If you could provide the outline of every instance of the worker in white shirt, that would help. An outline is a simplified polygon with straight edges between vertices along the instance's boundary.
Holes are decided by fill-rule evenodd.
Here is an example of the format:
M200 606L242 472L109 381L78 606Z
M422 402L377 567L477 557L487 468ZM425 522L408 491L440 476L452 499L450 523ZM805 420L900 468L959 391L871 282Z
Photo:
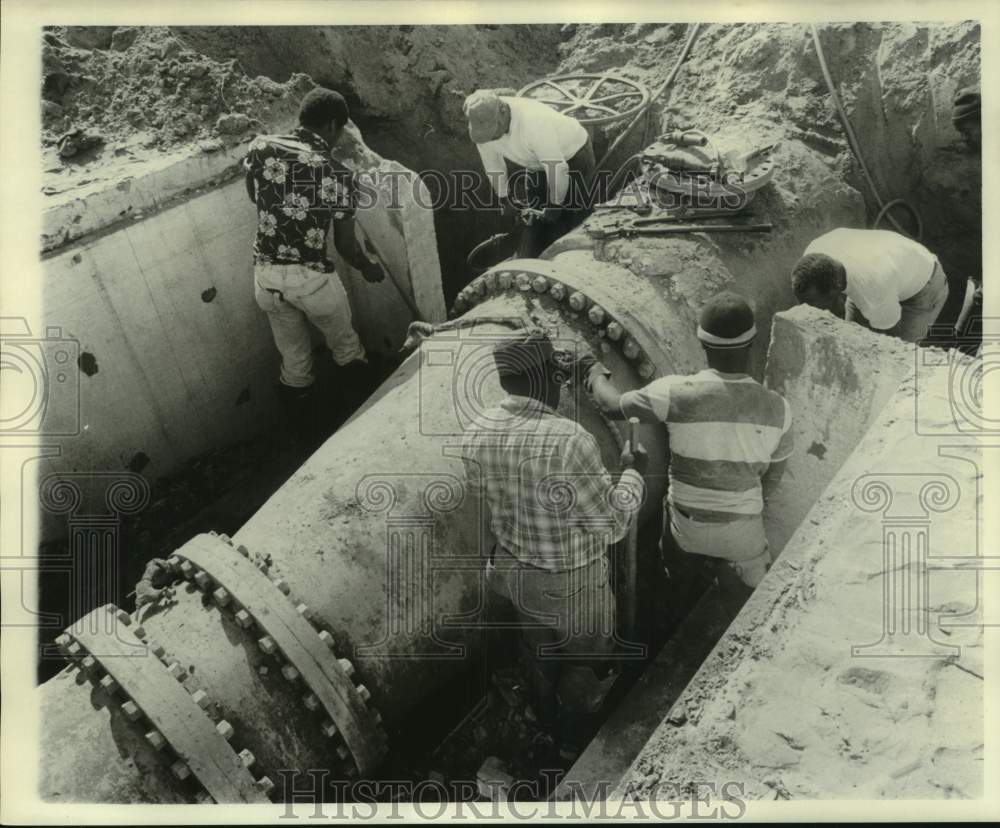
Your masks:
M811 242L792 271L792 287L798 301L833 312L876 331L915 343L924 338L937 317L948 295L947 277L936 256L921 244L893 231L837 228Z
M491 184L500 198L505 214L510 215L515 211L509 199L507 160L525 168L528 206L541 210L541 217L525 227L518 253L521 257L535 257L553 241L568 232L585 218L591 204L590 189L596 165L592 143L587 130L574 118L561 114L543 103L531 99L501 96L490 90L480 90L468 96L464 105L470 136L476 144Z

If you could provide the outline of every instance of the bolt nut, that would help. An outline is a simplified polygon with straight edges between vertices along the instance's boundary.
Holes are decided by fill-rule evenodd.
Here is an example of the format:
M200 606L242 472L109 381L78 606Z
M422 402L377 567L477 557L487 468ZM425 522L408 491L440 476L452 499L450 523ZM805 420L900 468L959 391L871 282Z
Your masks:
M202 688L194 692L191 697L194 702L203 710L207 708L210 702L208 695Z
M557 301L561 302L565 299L567 291L565 286L561 283L557 282L553 282L548 291L550 296Z
M344 673L349 677L353 676L355 671L354 665L352 663L349 659L342 658L338 660L338 664Z
M588 318L593 325L598 326L603 324L605 317L605 311L600 305L595 304L588 310Z
M241 609L235 615L235 619L240 627L246 629L253 625L253 620L249 613L245 610Z
M78 657L82 655L83 649L79 643L75 641L71 641L65 649L67 654L72 657Z
M339 732L335 724L331 721L326 721L321 726L322 733L328 738L333 738L337 736Z
M114 694L118 689L118 685L111 675L105 675L100 680L100 685L104 690L110 694Z
M588 302L587 298L583 293L576 291L569 296L569 303L571 308L576 311L581 311L587 308Z
M165 655L165 650L159 642L155 640L150 640L148 643L149 650L153 653L153 655L159 659L162 659Z
M182 682L187 678L187 673L178 661L173 661L167 668L167 672L175 679Z
M371 696L370 692L364 684L357 685L357 692L366 703L370 700Z
M613 321L608 324L605 332L608 339L615 341L619 341L624 334L624 330L620 323Z
M258 641L258 645L263 652L269 655L273 655L276 651L277 647L273 639L268 636L263 636Z
M491 293L497 291L497 274L491 271L483 275L483 283L487 293Z
M217 723L216 728L217 732L227 741L231 740L234 734L234 729L227 721L223 720Z
M180 570L183 576L189 579L194 576L194 567L190 561L184 560L180 565Z
M145 738L147 742L153 749L158 751L164 749L166 745L166 740L158 730L153 730L145 734Z
M286 596L290 594L290 587L287 582L283 579L279 578L273 584Z
M228 605L231 599L230 593L222 587L220 587L213 592L213 598L217 604L221 607Z
M135 637L141 640L145 639L147 634L143 626L137 626L132 630Z
M497 273L497 285L500 290L506 290L510 289L513 283L513 276L509 271L505 271Z
M255 762L255 757L251 751L247 749L243 749L238 754L239 759L245 768L251 768Z
M300 603L296 606L296 610L301 616L307 620L312 620L313 614L309 608L305 603Z
M180 569L182 564L181 558L176 555L173 555L168 558L167 562L171 569L176 570Z
M335 749L338 756L341 760L346 760L350 758L350 753L345 745L339 744Z
M67 634L63 633L56 637L55 644L61 649L66 649L71 642L70 638Z
M97 668L97 662L93 657L88 655L81 660L79 668L85 672L89 672Z
M219 540L229 545L233 545L231 539L228 535L224 533L220 533L218 536Z
M286 664L281 669L282 674L285 679L290 682L296 681L299 677L299 672L292 664Z
M307 709L314 712L319 709L320 703L317 697L313 693L308 693L303 698L303 703Z
M131 722L137 721L141 717L141 712L137 705L132 701L130 700L123 703L120 708L124 716Z
M246 546L241 544L236 547L238 553L244 557L249 558L250 553Z
M323 630L318 633L320 639L325 645L331 649L335 648L334 647L334 639L331 633L327 630Z
M127 612L122 609L118 609L115 613L117 620L126 626L130 626L132 622L132 618Z
M472 295L477 298L482 298L485 294L485 285L482 277L478 277L472 281L467 288Z
M175 778L182 781L188 778L191 773L187 764L181 761L177 761L171 765L171 771Z
M266 797L270 794L274 787L274 783L266 775L255 781L255 785Z
M539 275L532 280L532 288L536 293L543 294L549 290L549 283L546 277Z
M643 360L640 364L637 370L639 375L642 379L650 379L655 372L655 369L651 362L647 360Z
M627 337L623 345L623 352L626 357L630 359L634 359L638 357L640 353L640 348L637 342L631 337Z
M212 580L205 571L199 571L194 577L195 583L203 590L208 591L212 586Z
M527 292L531 290L531 277L526 273L518 273L515 280L517 289L521 292Z

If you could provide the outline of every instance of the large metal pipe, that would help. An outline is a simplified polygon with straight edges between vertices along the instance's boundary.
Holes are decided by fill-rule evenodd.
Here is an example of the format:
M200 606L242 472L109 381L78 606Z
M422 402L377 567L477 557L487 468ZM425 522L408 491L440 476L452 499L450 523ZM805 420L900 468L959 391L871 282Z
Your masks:
M155 639L160 655L148 665L160 683L171 658L178 659L188 693L197 695L210 724L225 720L232 751L255 757L249 773L279 783L270 796L280 797L280 769L331 769L335 776L372 772L346 738L354 724L369 738L371 721L334 720L341 735L330 737L328 707L318 703L299 656L279 645L280 663L259 642L287 607L297 607L339 658L348 658L356 671L351 680L367 688L366 707L379 709L390 731L414 706L461 672L478 653L481 635L475 621L483 599L476 504L464 495L463 466L455 451L468 416L502 398L489 350L496 337L510 333L496 318L516 317L549 326L557 337L594 349L624 387L638 387L654 375L698 370L704 359L691 333L700 300L733 280L723 260L693 239L652 240L643 250L676 265L676 279L637 273L603 255L579 232L551 249L551 259L504 262L477 279L456 299L456 310L469 327L429 338L234 536L230 558L218 539L196 539L179 551L190 581L177 589L176 604L154 608L140 620L147 643ZM47 799L113 803L190 801L199 791L226 800L224 779L214 789L203 779L215 772L198 757L146 735L163 711L122 707L133 694L127 678L110 685L107 675L125 676L107 655L95 652L90 670L68 668L41 686L41 795ZM609 470L617 472L620 433L584 399L567 393L561 407L596 435ZM643 425L638 437L651 451L650 469L666 469L664 431ZM664 478L652 476L642 519L658 512ZM268 557L267 576L243 563ZM72 636L68 640L78 659L88 653ZM168 771L181 760L194 776ZM198 735L208 731L196 716L190 720ZM122 637L133 643L134 622ZM286 678L279 666L298 666Z

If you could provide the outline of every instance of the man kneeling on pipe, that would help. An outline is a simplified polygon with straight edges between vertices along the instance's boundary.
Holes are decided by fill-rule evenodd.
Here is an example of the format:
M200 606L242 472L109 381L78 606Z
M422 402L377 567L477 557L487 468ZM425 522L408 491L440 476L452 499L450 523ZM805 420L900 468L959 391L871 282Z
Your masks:
M879 332L910 342L917 342L925 337L944 305L948 294L948 280L936 256L921 244L892 230L837 228L812 241L792 271L792 287L798 301L826 310Z
M509 197L506 160L512 161L526 169L528 207L541 209L539 219L525 226L518 252L519 257L534 258L553 242L583 221L598 196L589 196L589 189L594 182L596 164L591 138L585 127L572 117L557 112L543 103L525 98L499 96L491 90L479 90L466 98L464 105L470 136L476 144L491 185L500 198L505 214L513 215L515 211Z
M302 402L314 384L312 346L307 319L321 331L337 365L342 368L348 397L354 396L365 385L368 368L364 349L354 329L347 294L326 254L328 233L332 223L335 246L343 258L362 273L368 282L380 282L385 277L380 265L369 260L357 242L354 224L354 190L351 172L330 154L350 116L347 104L339 92L317 87L304 96L299 113L300 126L288 135L258 136L250 145L244 164L247 193L258 211L258 225L253 248L255 294L258 305L266 312L282 360L279 387L287 399Z
M587 382L598 405L612 417L638 417L642 422L666 424L671 452L661 553L670 579L675 609L686 608L709 583L717 584L728 611L734 616L771 564L762 516L764 506L780 479L793 447L791 408L782 396L761 386L748 373L751 346L757 332L752 309L743 298L727 292L716 296L703 307L697 333L710 367L694 375L661 377L643 388L622 394L616 389L605 366L595 362L588 372Z
M617 484L604 467L597 441L579 423L557 413L561 384L573 366L563 365L545 331L530 329L498 342L493 353L501 384L508 396L497 406L481 413L464 436L462 454L471 490L483 497L490 519L482 534L487 543L490 532L495 540L486 569L489 591L512 603L521 625L521 642L541 723L557 727L560 745L567 746L582 720L598 711L618 674L611 669L615 645L615 598L608 581L607 547L622 538L635 518L644 494L645 451L626 445L622 458L623 471Z

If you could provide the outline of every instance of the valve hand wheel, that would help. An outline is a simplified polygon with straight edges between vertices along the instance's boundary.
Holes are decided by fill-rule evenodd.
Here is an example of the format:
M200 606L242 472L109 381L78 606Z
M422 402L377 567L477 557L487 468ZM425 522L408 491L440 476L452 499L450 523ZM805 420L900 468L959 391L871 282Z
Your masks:
M646 87L634 81L608 74L580 73L554 76L535 81L525 86L518 92L519 96L539 101L566 115L573 117L585 125L597 126L610 124L633 117L641 111L649 100L650 94Z

